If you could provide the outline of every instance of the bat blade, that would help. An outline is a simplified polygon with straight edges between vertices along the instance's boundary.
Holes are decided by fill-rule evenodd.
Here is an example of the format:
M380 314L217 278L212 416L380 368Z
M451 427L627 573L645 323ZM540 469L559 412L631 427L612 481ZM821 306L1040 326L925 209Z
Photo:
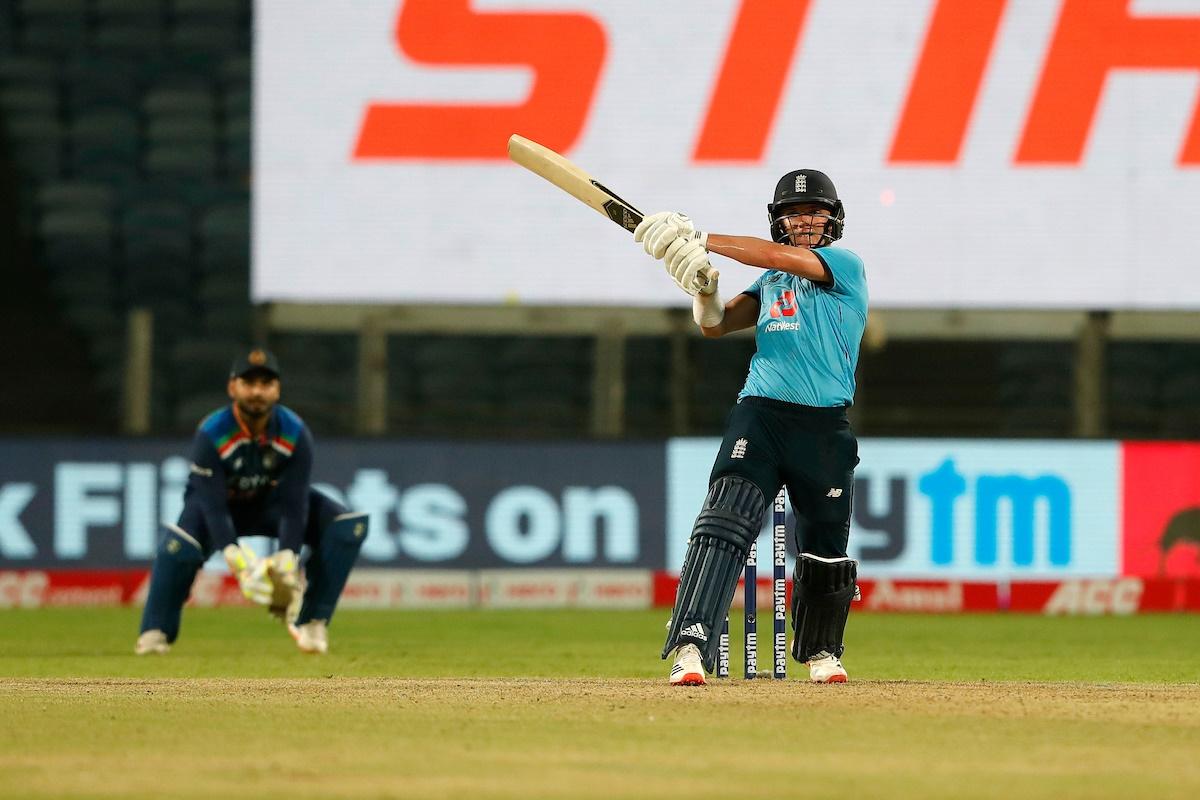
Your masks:
M629 231L633 231L641 221L644 215L632 205L618 196L575 164L556 152L522 136L513 134L508 141L508 153L511 160L548 181Z
M644 216L640 211L596 180L580 167L558 153L520 135L512 134L508 142L508 153L511 160L543 178L608 218L626 230L632 233L641 222ZM698 288L707 288L711 280L708 268L698 273Z

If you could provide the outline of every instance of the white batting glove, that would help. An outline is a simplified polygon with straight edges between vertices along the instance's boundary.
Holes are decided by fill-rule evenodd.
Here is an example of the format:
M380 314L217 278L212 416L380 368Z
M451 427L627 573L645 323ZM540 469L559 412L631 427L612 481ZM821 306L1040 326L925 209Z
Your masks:
M693 222L687 215L677 212L658 212L643 219L634 232L635 241L642 243L646 253L657 259L662 258L671 242L681 236L690 236L706 244L707 234L697 231Z
M717 292L719 272L714 269L709 275L708 285L696 293L693 297L693 318L697 325L703 328L710 328L719 325L723 319L725 313L724 304Z
M663 259L667 272L681 289L693 296L703 289L707 294L715 290L715 284L709 279L712 269L707 252L699 239L680 237L671 242L664 255Z
M237 544L230 544L223 549L223 554L230 570L236 577L243 595L253 603L264 605L270 604L273 594L273 587L268 572L269 562L258 558L252 551Z

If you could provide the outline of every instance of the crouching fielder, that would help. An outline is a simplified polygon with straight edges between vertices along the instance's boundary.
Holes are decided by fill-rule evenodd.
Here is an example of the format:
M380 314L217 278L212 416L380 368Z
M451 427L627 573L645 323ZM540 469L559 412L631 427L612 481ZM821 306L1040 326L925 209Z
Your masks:
M282 620L302 652L325 653L328 647L327 628L367 532L367 515L354 513L310 486L313 440L301 417L278 403L280 393L279 367L272 354L257 348L233 363L227 389L231 404L208 415L200 424L193 441L193 461L178 524L165 526L152 570L149 592L134 653L167 653L178 635L183 608L198 570L214 551L222 552L244 595ZM237 543L239 535L277 536L280 550L264 560ZM302 574L298 557L304 544L310 551Z
M714 669L722 627L752 542L757 539L766 508L782 486L787 486L797 521L797 559L793 582L793 657L809 666L812 682L844 682L848 676L841 662L844 631L855 586L857 564L846 555L858 445L845 413L854 400L856 363L868 309L864 264L854 252L831 245L843 235L844 211L831 179L814 169L789 172L778 183L767 213L773 240L700 232L683 214L664 212L646 217L634 233L648 254L663 261L669 274L693 299L694 319L706 337L716 337L756 325L756 347L745 383L728 418L721 448L710 474L708 493L689 540L663 656L675 653L670 683L699 686ZM718 275L708 261L711 252L766 270L751 286L723 305L718 294Z

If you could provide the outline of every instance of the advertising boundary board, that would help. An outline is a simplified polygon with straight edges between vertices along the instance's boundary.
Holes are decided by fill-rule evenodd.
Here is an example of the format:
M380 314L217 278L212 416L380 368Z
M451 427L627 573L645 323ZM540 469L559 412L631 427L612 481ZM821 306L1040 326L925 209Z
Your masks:
M339 607L359 609L407 609L411 610L520 608L635 609L671 609L679 578L663 571L633 570L364 570L354 571ZM1200 579L1119 578L1025 582L860 580L862 599L854 604L853 613L1029 613L1049 615L1077 615L1200 612ZM149 571L132 570L0 570L0 609L139 606L145 603ZM196 581L189 604L196 607L248 606L232 576L205 572ZM770 581L760 580L759 597L770 596Z
M982 605L1016 609L1047 604L1085 607L1139 603L1161 608L1189 607L1188 590L1169 589L1200 579L1200 444L1186 442L891 440L863 438L849 545L865 585L874 580L895 603L928 607L951 599L913 600L921 585L997 586L997 600ZM521 588L520 571L567 574L579 570L673 574L703 499L709 466L721 440L711 438L632 443L490 443L325 440L318 449L316 486L371 514L372 527L357 568L427 575L431 586L377 584L370 592L402 595L403 604L448 602L457 591L468 605L484 590L496 598L536 598L538 590L586 598L591 588ZM188 469L186 441L31 439L0 440L0 573L146 570L154 554L158 519L175 519ZM493 576L455 591L436 582L441 574ZM113 591L76 583L76 600L114 601ZM637 592L616 592L636 605ZM225 572L215 561L204 574ZM1135 577L1137 584L1105 583Z

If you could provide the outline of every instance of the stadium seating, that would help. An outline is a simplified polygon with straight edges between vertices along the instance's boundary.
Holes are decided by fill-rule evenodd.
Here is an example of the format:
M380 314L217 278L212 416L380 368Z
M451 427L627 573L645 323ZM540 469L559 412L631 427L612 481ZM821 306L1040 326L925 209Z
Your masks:
M1111 426L1137 438L1200 438L1200 345L1190 343L1152 342L1123 342L1111 344L1107 350L1108 372L1108 405Z
M713 340L695 339L689 341L689 355L690 373L688 383L690 393L688 398L689 418L689 429L699 431L721 430L732 401L740 390L745 378L747 365L754 348L753 339L746 337Z
M1162 399L1161 392L1162 376L1166 366L1164 345L1136 342L1111 343L1106 352L1107 382L1106 388L1109 424L1117 430L1126 431L1126 435L1137 438L1150 438L1156 436L1162 423Z
M172 348L189 337L214 335L226 350L223 361L249 336L248 269L249 75L249 0L16 0L0 12L0 106L6 142L20 182L21 218L45 274L46 285L68 323L83 336L98 380L113 402L120 387L125 316L131 308L150 308L155 312L156 404L164 412L154 425L165 431L176 427L174 406L190 399L176 393L181 383Z
M998 360L998 389L1002 431L1008 435L1051 437L1064 437L1072 435L1074 390L1073 348L1069 342L1010 342L1003 345Z
M357 370L357 345L355 337L346 335L285 334L273 338L272 345L284 371L284 403L293 402L295 408L318 435L336 433L346 434L353 433L356 420L356 402L354 389Z
M663 337L631 337L626 344L626 394L625 425L628 435L635 437L658 437L665 432L676 433L687 432L672 429L671 402L668 383L663 377L671 375L671 341Z
M865 422L862 429L872 435L893 436L971 436L1004 435L999 426L1003 416L1000 412L1002 375L1000 364L1004 346L998 343L978 340L932 341L896 340L879 351L865 350L860 357L860 377L857 401L861 407L857 412Z
M593 376L592 371L594 342L588 337L494 337L486 341L491 347L491 356L485 355L479 364L494 363L498 392L496 398L498 419L487 432L491 437L514 436L525 438L547 436L584 436L589 431Z

